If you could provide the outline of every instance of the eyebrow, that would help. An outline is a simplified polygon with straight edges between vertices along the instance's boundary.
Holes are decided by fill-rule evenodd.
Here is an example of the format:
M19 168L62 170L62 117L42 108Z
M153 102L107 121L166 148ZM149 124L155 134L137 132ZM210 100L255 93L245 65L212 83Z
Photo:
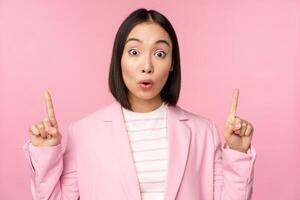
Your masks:
M158 40L154 43L156 44L161 43L165 43L166 45L170 47L169 41L168 43L166 40L160 39L162 40ZM134 38L129 38L126 42L125 44L129 42L130 41L136 41L142 43L143 43L140 39Z

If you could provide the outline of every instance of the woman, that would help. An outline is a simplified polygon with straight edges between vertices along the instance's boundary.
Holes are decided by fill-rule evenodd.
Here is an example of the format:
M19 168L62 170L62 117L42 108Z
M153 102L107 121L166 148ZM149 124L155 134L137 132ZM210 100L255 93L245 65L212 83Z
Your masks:
M123 199L134 200L146 199L189 200L207 200L212 199L221 200L238 199L245 200L251 199L253 180L253 173L256 154L251 142L254 127L247 121L236 116L236 112L238 97L238 90L234 91L232 102L224 132L226 144L222 145L215 123L211 120L187 111L176 105L179 97L181 79L179 49L177 38L174 29L166 17L154 10L138 9L129 15L121 25L115 39L109 75L109 88L115 99L111 104L92 113L73 123L69 126L67 147L62 151L61 140L61 134L58 127L50 94L46 91L45 96L48 116L30 128L30 139L23 147L27 159L31 170L31 188L34 199L63 199L74 200L79 198L83 200L98 199L119 200Z

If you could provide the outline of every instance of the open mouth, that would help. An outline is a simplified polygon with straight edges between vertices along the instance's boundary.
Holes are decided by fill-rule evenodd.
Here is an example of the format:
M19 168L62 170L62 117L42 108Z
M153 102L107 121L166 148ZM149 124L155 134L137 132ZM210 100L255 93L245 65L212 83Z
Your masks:
M140 84L141 88L145 90L149 90L153 88L153 82L149 80L150 81L144 80L146 81L141 81Z

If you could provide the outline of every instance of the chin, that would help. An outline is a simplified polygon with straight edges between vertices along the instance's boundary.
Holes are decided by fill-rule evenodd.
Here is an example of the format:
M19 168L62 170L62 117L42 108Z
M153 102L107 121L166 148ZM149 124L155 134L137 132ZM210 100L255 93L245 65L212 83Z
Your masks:
M155 98L157 96L150 94L143 94L145 95L140 95L136 97L143 100L150 100Z
M137 98L143 100L151 100L155 98L155 96L156 98L158 94L154 94L153 92L140 92L142 93L134 94L135 98Z

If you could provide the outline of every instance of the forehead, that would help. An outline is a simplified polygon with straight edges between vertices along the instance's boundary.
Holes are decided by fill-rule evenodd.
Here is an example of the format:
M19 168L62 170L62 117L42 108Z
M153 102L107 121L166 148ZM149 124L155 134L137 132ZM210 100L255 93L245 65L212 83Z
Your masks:
M165 40L170 44L171 44L171 40L168 33L158 24L153 22L145 22L135 26L130 32L128 36L126 41L131 38L136 38L142 41L142 43L151 44L152 44L159 40ZM135 40L131 40L131 41L136 42Z

